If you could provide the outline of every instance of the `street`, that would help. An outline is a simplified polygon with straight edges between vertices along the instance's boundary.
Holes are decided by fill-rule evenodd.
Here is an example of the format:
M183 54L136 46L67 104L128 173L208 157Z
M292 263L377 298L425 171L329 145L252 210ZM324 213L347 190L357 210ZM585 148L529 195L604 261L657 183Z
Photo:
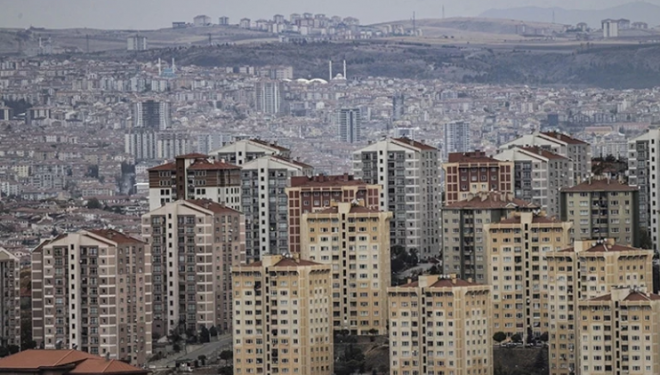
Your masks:
M174 354L164 359L149 364L149 368L157 368L174 367L178 359L185 359L196 360L200 355L204 355L209 359L216 357L224 350L232 350L232 338L231 334L219 336L217 341L213 341L209 343L194 346L197 348L186 353L186 349L191 346L184 346L184 350Z

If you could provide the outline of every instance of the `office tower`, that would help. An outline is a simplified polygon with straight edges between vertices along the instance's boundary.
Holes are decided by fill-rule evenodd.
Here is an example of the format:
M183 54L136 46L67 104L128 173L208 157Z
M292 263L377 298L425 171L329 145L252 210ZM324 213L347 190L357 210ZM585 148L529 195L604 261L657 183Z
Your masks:
M158 132L156 135L156 159L173 159L180 155L188 154L192 152L193 148L193 145L191 137L189 133L181 132L173 132L170 131L166 132Z
M494 370L492 356L491 308L490 287L467 280L458 279L456 275L444 276L420 276L418 281L396 287L388 287L388 297L390 324L389 334L390 364L391 375L418 374L453 374L458 375L477 374L492 375Z
M255 96L256 110L264 114L279 114L283 112L284 102L284 86L282 82L276 81L264 80L256 83L255 86Z
M331 275L329 266L279 255L267 255L260 261L247 265L232 268L232 279L234 290L235 321L233 339L233 369L236 374L256 373L271 374L279 373L327 375L333 374L334 353L333 348L333 336L330 318L332 309L331 302Z
M571 163L567 158L536 146L534 147L514 147L502 151L493 158L503 161L514 161L514 193L516 198L534 203L543 209L551 216L560 215L560 188L574 186L571 173L566 173Z
M448 155L451 153L461 153L471 151L471 139L469 123L462 121L454 121L456 122L445 123L443 129L443 160L448 160Z
M0 104L0 120L3 121L8 121L12 119L13 117L13 110L9 107L1 106Z
M345 143L358 143L361 139L361 112L359 108L342 108L337 111L336 116L336 122L338 130L339 140Z
M403 94L401 93L396 93L392 98L393 111L392 114L392 120L395 121L401 120L405 112L405 98Z
M256 139L244 139L224 146L211 152L210 155L216 158L216 160L224 160L229 163L240 166L257 158L268 155L273 155L285 158L290 158L291 156L290 150L276 144Z
M454 273L463 279L472 278L481 283L488 283L488 260L486 251L485 234L483 230L483 225L497 222L510 217L517 212L529 212L539 209L536 205L512 197L512 195L497 192L479 193L463 201L456 202L443 208L442 212L443 238L443 257L444 273Z
M390 230L391 246L402 246L409 250L415 249L421 258L440 256L439 231L440 227L439 216L440 206L438 150L425 144L405 138L398 139L389 139L374 143L353 153L353 171L356 177L370 184L378 184L384 187L380 201L381 211L391 211L393 215Z
M653 129L640 136L628 141L628 150L629 182L630 186L639 186L639 225L647 231L653 244L653 250L657 251L660 250L659 236L658 234L660 219L660 207L656 190L651 188L653 186L660 186L660 163L660 130Z
M638 188L627 185L617 180L603 179L590 179L576 186L561 189L561 218L565 221L570 221L574 223L571 235L571 240L582 240L598 238L613 238L617 244L640 247Z
M147 38L145 36L135 35L133 36L129 36L127 39L127 50L130 51L146 51L148 48Z
M135 159L137 161L153 160L157 158L157 132L148 129L141 128L137 129L132 129L127 133L125 135L125 153L132 155Z
M564 134L557 132L543 132L523 136L500 147L500 151L515 147L525 147L536 146L562 156L570 160L569 168L570 180L575 184L587 179L591 176L591 161L592 153L590 144Z
M182 332L199 332L204 326L207 330L214 326L221 332L230 332L232 324L232 309L230 268L245 263L245 242L244 217L240 212L218 203L207 200L178 200L156 209L142 216L142 236L152 247L153 321L153 332L162 337L173 331Z
M149 99L151 100L138 101L134 103L133 110L133 128L147 128L153 130L165 130L171 127L171 120L170 105L168 102Z
M311 176L313 172L313 167L303 163L293 160L271 155L267 155L244 164L241 177L242 189L242 211L246 218L246 242L247 256L249 260L258 260L263 255L288 253L289 248L288 235L288 209L287 196L285 189L290 186L292 177L299 176Z
M576 372L583 375L602 374L660 374L660 328L658 318L660 311L660 296L648 292L643 288L613 288L610 293L584 301L579 302L579 322L578 347L580 351Z
M572 248L546 253L548 271L549 343L549 362L551 375L568 375L576 373L580 351L577 342L580 328L579 313L579 303L611 293L614 288L652 288L652 260L653 252L615 244L610 238L604 240L576 240ZM613 321L618 321L614 316Z
M293 254L299 254L301 250L301 215L323 208L327 208L336 202L346 202L361 201L365 207L376 210L380 208L379 199L382 189L381 185L369 185L363 181L356 179L351 175L346 174L335 176L322 175L312 176L300 176L291 178L291 186L285 189L287 195L289 223L289 251Z
M496 191L504 193L513 193L513 183L514 163L509 161L501 161L488 156L484 152L478 151L473 152L459 153L450 153L446 162L442 165L445 175L445 199L444 204L447 205L467 199L469 194L473 195L480 192L487 192Z
M0 285L0 322L3 326L0 330L4 346L8 346L12 345L21 346L21 299L20 290L21 286L20 281L20 259L15 256L0 246L0 273L3 279Z
M191 199L207 199L224 204L236 210L241 210L241 174L240 167L220 161L215 161L202 154L190 154L177 156L175 161L149 169L149 199L150 211L173 201Z
M136 365L145 365L152 352L152 320L151 249L148 244L113 230L85 230L62 235L44 242L32 252L32 298L33 340L45 349L78 349L91 354L108 356L113 359L127 360Z
M568 247L570 243L569 236L572 223L560 221L556 218L530 212L521 212L495 223L483 225L486 247L486 257L489 265L488 284L492 286L493 316L493 332L503 332L510 337L518 333L527 341L529 336L537 338L549 329L548 321L547 266L544 254L550 251L557 251Z
M375 330L380 334L387 334L387 306L384 302L391 279L389 225L392 214L371 209L357 203L340 203L334 203L328 208L311 213L305 213L302 217L301 230L302 258L325 264L332 265L332 299L333 303L332 326L335 331L347 330L353 335L367 335Z

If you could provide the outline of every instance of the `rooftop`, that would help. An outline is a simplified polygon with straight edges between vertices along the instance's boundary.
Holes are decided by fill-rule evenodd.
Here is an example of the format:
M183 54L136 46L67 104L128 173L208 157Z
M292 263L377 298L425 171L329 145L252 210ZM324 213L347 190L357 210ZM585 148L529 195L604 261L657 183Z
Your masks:
M542 216L538 215L533 215L532 220L532 224L543 224L562 223L562 221L555 217ZM521 216L517 215L512 216L512 217L504 219L499 222L501 224L521 224Z
M298 259L290 257L284 257L272 266L274 267L294 267L315 266L322 264L306 260ZM247 267L263 267L263 261L257 261L247 265Z
M149 168L148 171L175 171L176 169L176 165L174 162L170 162L170 163L163 164L155 167Z
M428 145L408 138L403 137L401 138L394 138L391 140L398 142L410 145L419 149L424 150L437 151L437 149L433 147Z
M188 170L210 170L233 169L240 169L240 167L232 164L219 161L214 161L206 159L205 155L204 158L197 158L188 168Z
M501 163L501 161L488 156L484 152L478 151L473 152L459 153L449 153L448 158L448 163Z
M193 204L200 207L211 211L215 213L239 213L239 212L231 208L219 203L206 199L199 199L195 200L186 200L186 202Z
M275 143L271 143L258 139L250 139L249 141L265 146L269 147L285 152L289 152L290 150L284 147L280 146Z
M560 133L555 131L550 131L552 132L543 132L542 134L560 141L566 142L567 144L580 145L587 145L588 143L565 134Z
M521 149L526 151L548 159L556 160L561 159L567 159L567 158L537 146L534 146L530 147L521 147Z
M128 364L117 360L108 360L104 358L84 352L75 350L36 350L26 350L10 356L6 357L0 359L0 373L5 372L36 372L42 370L59 370L66 374L90 375L95 374L148 374L149 371Z
M644 250L632 247L614 244L610 245L606 243L598 243L588 249L587 249L582 252L595 253L622 252L629 251L646 251ZM575 252L575 248L571 247L560 251L561 252Z
M304 176L293 176L291 179L291 187L329 187L352 186L366 186L367 184L363 180L355 179L353 175L343 174L345 175L319 175L310 177Z
M510 194L506 194L499 192L483 192L475 195L465 200L452 203L446 206L446 208L467 209L499 209L520 207L533 209L539 207L532 203L519 199L515 198Z
M614 179L602 178L604 179L590 179L572 187L560 189L563 192L614 192L637 191L639 188L630 186L618 180Z
M372 213L376 214L380 213L380 211L355 204L352 204L350 210L349 214ZM328 207L313 213L324 214L336 214L340 211L338 206L334 206L332 207Z
M142 244L141 240L128 236L121 232L111 229L97 229L93 230L89 230L88 232L99 236L120 244Z

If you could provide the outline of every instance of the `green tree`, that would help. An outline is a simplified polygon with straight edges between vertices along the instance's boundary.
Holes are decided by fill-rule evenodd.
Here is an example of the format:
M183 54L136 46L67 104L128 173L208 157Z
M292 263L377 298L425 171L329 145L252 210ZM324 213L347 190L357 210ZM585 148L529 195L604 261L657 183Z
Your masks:
M103 209L103 205L101 203L98 199L94 197L95 198L91 198L87 201L86 208L91 209Z
M518 333L515 334L511 336L511 341L515 343L521 343L523 339L522 337L523 336Z
M223 350L220 354L219 356L221 360L222 360L225 362L225 366L227 366L227 362L233 360L233 352L230 350Z
M212 326L209 331L210 336L215 337L219 336L218 335L218 329L214 326Z
M206 327L202 327L201 332L200 330L200 335L199 339L200 343L206 343L210 342L210 332Z
M507 337L505 333L503 332L496 332L493 336L493 340L499 343L503 342Z
M537 354L533 365L535 370L537 370L537 373L541 374L547 368L546 363L546 361L544 355L544 350L540 349Z
M233 366L223 366L225 367L221 367L218 372L219 375L233 375Z
M547 332L543 332L539 338L540 340L544 342L548 342L549 336L548 332L546 331Z

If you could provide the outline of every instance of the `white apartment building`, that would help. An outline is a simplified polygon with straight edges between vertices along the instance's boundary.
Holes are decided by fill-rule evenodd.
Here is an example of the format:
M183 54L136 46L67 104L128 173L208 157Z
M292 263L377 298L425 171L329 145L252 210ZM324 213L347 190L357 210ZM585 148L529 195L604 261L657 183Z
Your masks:
M273 155L285 158L290 158L290 150L276 144L258 139L245 139L229 144L210 152L210 155L218 160L224 160L225 162L240 166L242 166L246 163L263 156L268 155Z
M639 136L628 141L628 149L629 185L639 187L639 218L640 226L648 231L653 245L653 250L660 251L660 205L657 187L660 187L660 129L652 129L647 132Z

